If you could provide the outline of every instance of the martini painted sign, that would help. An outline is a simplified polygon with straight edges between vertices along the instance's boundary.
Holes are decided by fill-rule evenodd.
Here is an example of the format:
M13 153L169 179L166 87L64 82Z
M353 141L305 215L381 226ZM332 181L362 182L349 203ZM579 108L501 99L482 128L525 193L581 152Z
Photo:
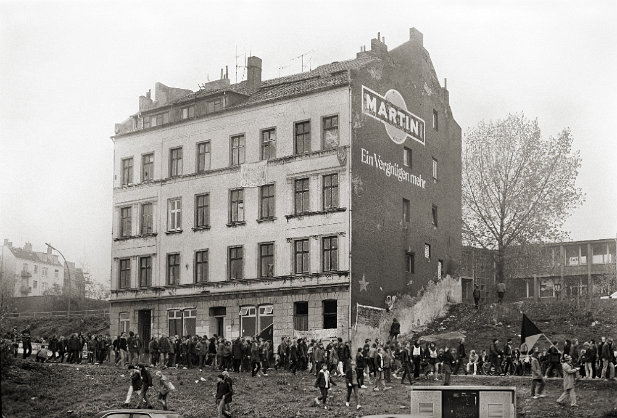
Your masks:
M406 140L408 136L425 146L425 121L407 110L406 104L402 96L397 90L391 89L386 92L385 97L364 86L362 86L362 108L364 113L382 122L391 140L397 144L401 144Z

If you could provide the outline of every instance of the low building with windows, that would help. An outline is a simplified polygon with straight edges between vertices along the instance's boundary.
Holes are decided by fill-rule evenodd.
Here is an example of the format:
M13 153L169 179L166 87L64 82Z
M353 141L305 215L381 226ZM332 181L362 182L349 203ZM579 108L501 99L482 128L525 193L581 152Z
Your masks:
M12 296L17 297L52 295L58 295L63 293L65 270L57 255L52 254L51 247L45 252L33 251L32 243L26 242L23 248L15 247L8 239L4 239L1 249L0 266L3 290L12 291Z
M461 253L461 131L451 114L448 91L438 81L420 32L411 28L409 41L390 51L380 36L372 40L370 50L362 49L354 59L323 65L308 72L262 81L262 60L249 56L246 80L232 85L227 77L203 84L198 91L172 88L156 82L154 100L149 92L139 99L139 111L115 127L111 304L112 334L133 330L145 339L153 335L217 335L232 338L270 332L276 342L283 336L349 337L358 304L384 308L393 295L417 293L427 281L454 271Z
M506 253L506 284L508 297L519 299L525 298L546 299L584 298L612 293L617 289L617 260L615 256L616 242L614 238L551 243L537 245L513 247ZM461 272L463 301L472 302L473 284L477 284L484 297L493 300L495 292L495 266L491 251L472 247L464 247ZM593 287L593 294L587 291Z

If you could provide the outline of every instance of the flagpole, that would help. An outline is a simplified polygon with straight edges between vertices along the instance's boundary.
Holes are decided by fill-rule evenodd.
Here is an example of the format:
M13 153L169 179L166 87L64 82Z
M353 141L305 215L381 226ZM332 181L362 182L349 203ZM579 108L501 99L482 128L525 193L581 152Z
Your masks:
M555 347L560 354L561 354L561 352L556 345L554 345L552 341L543 333L542 334L549 342L551 346Z

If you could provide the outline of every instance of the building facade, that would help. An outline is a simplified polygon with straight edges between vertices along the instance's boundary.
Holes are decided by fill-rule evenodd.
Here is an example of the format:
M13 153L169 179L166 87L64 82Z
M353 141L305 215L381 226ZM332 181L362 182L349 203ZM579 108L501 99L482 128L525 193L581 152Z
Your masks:
M134 330L145 339L153 335L219 335L229 338L265 333L278 341L282 336L349 337L357 303L381 308L392 295L416 292L430 279L454 271L460 257L460 218L461 144L460 129L451 115L447 90L439 84L418 30L410 29L410 40L390 52L381 38L372 39L370 51L362 50L355 59L323 65L309 72L268 80L261 80L262 62L257 56L248 58L247 80L232 85L227 77L203 85L196 92L156 84L154 101L149 93L139 99L139 112L117 125L114 137L114 173L111 305L112 333Z
M63 287L65 270L57 255L52 254L50 247L46 252L39 252L33 251L31 243L26 242L23 248L15 247L8 239L4 239L0 256L3 286L3 290L12 291L13 297L41 296L49 294L59 294L63 293Z
M562 242L512 248L507 252L506 283L510 297L518 299L528 298L541 299L549 299L584 298L612 293L617 289L617 278L616 239L609 238L593 240ZM494 261L490 251L471 247L464 247L461 273L463 289L463 301L472 302L471 292L474 284L478 284L484 296L489 298L494 295L495 277ZM593 293L589 292L589 288L593 288Z

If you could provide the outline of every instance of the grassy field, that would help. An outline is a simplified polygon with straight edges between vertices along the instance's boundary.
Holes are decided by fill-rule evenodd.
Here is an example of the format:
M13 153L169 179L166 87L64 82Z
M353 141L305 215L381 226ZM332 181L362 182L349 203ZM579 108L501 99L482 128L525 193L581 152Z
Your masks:
M53 364L40 364L30 360L18 360L13 366L3 367L1 379L2 413L4 417L89 417L98 411L121 407L129 384L128 374L125 369L108 366ZM405 414L410 412L410 387L393 380L391 390L384 392L374 392L368 388L360 391L360 402L362 407L359 411L345 406L346 389L343 379L335 379L339 385L332 390L328 401L329 411L313 406L313 398L318 396L318 390L314 388L314 377L305 372L294 376L287 372L272 371L267 377L252 377L248 374L233 374L235 395L232 410L234 416L255 417L353 417L374 414ZM529 398L530 382L529 377L501 377L453 376L452 385L517 386L517 416L532 417L617 417L617 381L577 381L578 402L580 407L576 410L558 405L554 402L561 392L562 383L560 379L549 379L546 390L547 398L535 400ZM167 369L165 373L178 389L169 396L170 409L182 412L185 417L215 417L214 394L217 373L210 371ZM434 385L442 383L434 380L419 380L419 385Z

